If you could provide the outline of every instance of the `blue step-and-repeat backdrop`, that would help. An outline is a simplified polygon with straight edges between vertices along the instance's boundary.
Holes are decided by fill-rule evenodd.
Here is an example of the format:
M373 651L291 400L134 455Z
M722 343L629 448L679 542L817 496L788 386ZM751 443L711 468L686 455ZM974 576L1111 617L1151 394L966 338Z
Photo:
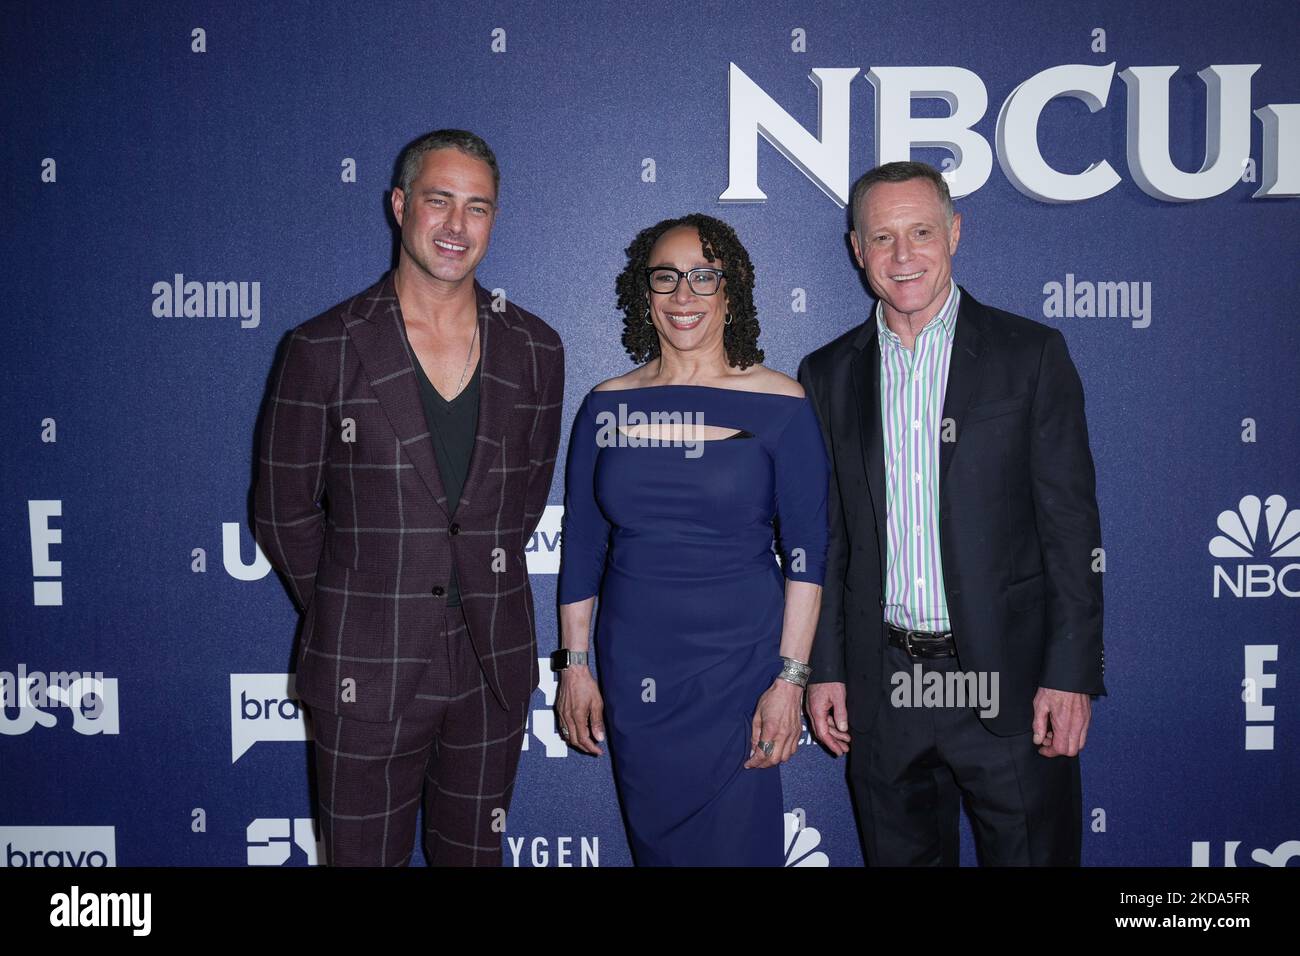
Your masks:
M628 369L613 284L633 234L661 218L700 210L733 223L753 256L767 365L793 374L802 356L867 318L870 303L845 243L848 184L874 163L912 156L946 172L964 222L954 276L982 301L1061 328L1084 382L1103 527L1109 697L1098 699L1083 759L1085 864L1251 866L1300 862L1300 321L1300 22L1292 2L880 3L35 3L7 6L0 41L4 88L3 360L0 671L8 694L0 719L0 863L7 865L300 865L321 862L308 773L310 727L290 688L297 614L250 533L254 429L278 343L288 329L374 282L394 261L387 197L399 148L431 128L471 128L495 147L502 169L501 211L479 279L552 324L567 346L566 426L591 385ZM569 751L553 731L554 677L542 666L502 853L507 866L619 866L631 863L608 763ZM844 769L808 737L783 772L790 865L861 865ZM563 445L548 510L528 553L542 658L555 648ZM170 309L188 283L221 283L220 308Z

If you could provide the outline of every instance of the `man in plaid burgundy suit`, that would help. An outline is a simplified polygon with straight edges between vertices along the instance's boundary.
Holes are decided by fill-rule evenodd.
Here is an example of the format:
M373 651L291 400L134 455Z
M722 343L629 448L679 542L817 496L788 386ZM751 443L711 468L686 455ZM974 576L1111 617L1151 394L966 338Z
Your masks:
M531 692L538 680L534 609L524 550L546 507L557 453L564 388L563 348L557 333L539 318L490 294L474 280L497 212L498 170L492 150L473 133L440 129L407 146L390 202L402 235L398 266L374 286L295 328L284 342L261 421L255 505L257 541L286 581L303 618L295 687L312 716L320 824L330 863L337 865L407 865L414 848L417 810L423 801L425 855L432 865L498 865Z

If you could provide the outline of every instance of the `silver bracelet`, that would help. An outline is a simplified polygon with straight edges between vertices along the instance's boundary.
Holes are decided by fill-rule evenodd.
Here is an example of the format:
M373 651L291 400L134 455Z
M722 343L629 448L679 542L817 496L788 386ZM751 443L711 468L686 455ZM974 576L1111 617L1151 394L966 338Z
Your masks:
M789 682L805 688L811 673L811 667L805 663L783 656L781 659L783 663L782 669L778 677Z

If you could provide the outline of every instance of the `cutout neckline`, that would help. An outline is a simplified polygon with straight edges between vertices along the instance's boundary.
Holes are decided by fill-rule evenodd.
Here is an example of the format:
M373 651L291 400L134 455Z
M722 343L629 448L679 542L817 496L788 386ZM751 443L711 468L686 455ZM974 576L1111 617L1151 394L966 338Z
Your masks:
M731 388L685 383L673 383L665 385L649 386L638 386L627 388L596 390L592 389L589 394L598 395L658 389L681 388L692 388L740 394L758 395L796 400L804 400L807 396L786 395L782 393Z
M692 438L665 436L659 434L633 435L621 428L618 428L619 433L626 438L648 442L653 441L675 443L696 442L705 443L725 441L735 439L751 438L756 437L752 433L742 428L737 428L730 434L715 438ZM715 427L726 427L724 426L711 426Z

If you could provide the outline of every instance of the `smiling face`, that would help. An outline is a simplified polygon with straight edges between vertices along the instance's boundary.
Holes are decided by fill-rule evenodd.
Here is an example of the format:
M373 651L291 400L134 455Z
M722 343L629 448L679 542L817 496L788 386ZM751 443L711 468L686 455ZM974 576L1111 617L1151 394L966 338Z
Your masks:
M721 351L727 305L726 294L726 278L722 279L717 292L706 296L694 294L686 277L681 277L676 290L669 295L647 291L651 318L661 338L661 342L680 352L715 347ZM667 230L654 244L647 259L647 268L668 267L684 272L697 268L726 269L723 263L705 258L698 231L693 226L683 225Z
M950 227L945 210L933 183L920 178L898 183L881 182L871 187L860 203L851 240L857 262L864 270L873 290L885 305L887 319L904 319L917 331L939 311L950 292L951 264L960 236L961 215L956 213Z
M394 215L401 228L402 255L430 278L457 284L472 275L487 251L496 209L496 192L491 169L486 162L454 148L441 148L425 153L420 173L412 183L409 194L394 188L391 198Z

